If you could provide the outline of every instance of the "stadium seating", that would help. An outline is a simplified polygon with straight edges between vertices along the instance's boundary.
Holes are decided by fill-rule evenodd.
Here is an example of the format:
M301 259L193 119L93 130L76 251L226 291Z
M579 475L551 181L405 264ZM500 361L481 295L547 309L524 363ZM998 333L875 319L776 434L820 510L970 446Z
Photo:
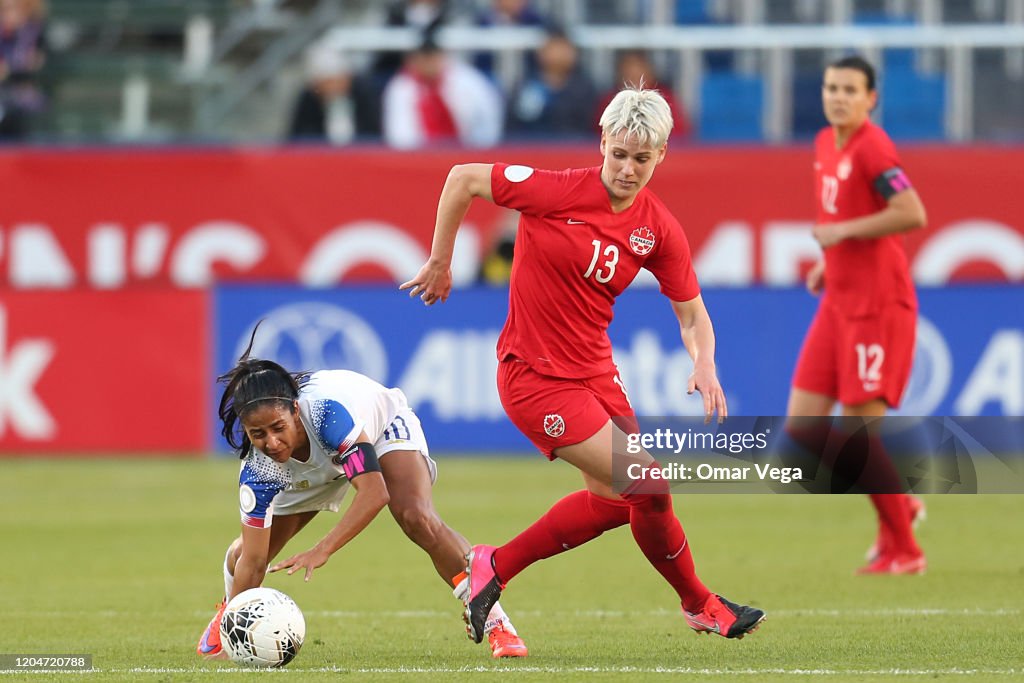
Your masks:
M882 106L882 124L892 138L908 140L942 140L945 136L944 116L946 100L946 79L942 76L921 75L910 69L891 69L884 74L881 86Z
M699 120L699 136L702 141L730 141L749 142L762 140L762 112L764 96L764 84L761 78L754 76L746 76L729 73L710 73L703 79L701 86L701 108Z
M802 72L795 74L793 83L792 134L794 140L805 140L812 139L821 128L827 124L822 109L822 75L819 69L812 72Z
M940 0L930 3L854 0L844 3L773 0L756 3L721 0L532 0L539 10L570 29L583 48L584 60L600 87L609 87L613 51L655 42L663 72L676 75L677 95L697 115L698 140L784 142L809 138L820 126L820 68L827 60L858 45L797 43L791 71L770 70L761 35L777 30L885 26L899 29L929 26L943 31L964 24L990 32L983 40L971 43L968 70L951 71L947 46L924 48L891 47L880 51L881 120L898 139L1023 139L1019 44L999 38L999 32L1021 29L1018 1ZM145 81L147 118L135 141L206 139L266 141L277 137L302 77L302 52L313 38L327 38L336 28L334 47L352 52L358 68L372 61L374 49L400 49L407 37L394 33L381 35L381 42L352 48L357 32L382 28L384 0L50 0L47 39L48 58L42 78L51 105L34 128L37 141L123 140L131 138L123 121L132 82ZM465 28L473 11L491 0L451 0L452 26ZM700 88L676 58L699 34L698 57L685 68L699 68ZM207 62L188 60L195 35L205 35ZM219 99L225 102L218 116L204 116L203 105ZM512 50L529 50L531 37L512 36ZM223 94L239 83L252 83L234 99ZM951 107L961 95L973 99L972 109ZM334 3L336 14L317 17L317 7ZM200 16L208 33L191 31ZM506 74L501 85L510 91L514 75ZM811 61L802 61L801 52L812 53ZM722 39L706 41L712 31ZM788 96L786 106L772 106Z
M698 25L711 23L712 19L708 13L707 8L707 2L704 0L676 0L675 5L675 20L677 24L686 25Z

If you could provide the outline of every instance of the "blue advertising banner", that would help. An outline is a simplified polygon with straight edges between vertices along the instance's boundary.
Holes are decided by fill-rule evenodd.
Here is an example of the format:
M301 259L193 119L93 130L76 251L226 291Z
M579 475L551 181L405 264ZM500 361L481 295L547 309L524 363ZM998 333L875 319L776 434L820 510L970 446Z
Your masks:
M437 452L532 451L532 447L506 419L495 389L495 344L507 311L507 291L500 288L457 289L446 304L427 307L391 287L348 287L315 291L291 286L221 286L215 292L216 345L214 367L218 373L230 368L243 350L257 321L264 320L254 347L256 356L273 358L292 371L348 367L388 385L402 388L421 420L432 448ZM914 371L899 415L1024 415L1024 289L1012 286L977 286L920 290L921 306ZM794 362L818 301L802 290L714 289L702 293L716 328L718 369L732 415L784 415ZM654 289L637 288L620 297L610 332L622 378L638 415L700 415L701 400L684 392L692 364L679 339L678 325L667 300ZM217 449L225 448L218 433L212 442ZM219 388L211 388L219 401Z

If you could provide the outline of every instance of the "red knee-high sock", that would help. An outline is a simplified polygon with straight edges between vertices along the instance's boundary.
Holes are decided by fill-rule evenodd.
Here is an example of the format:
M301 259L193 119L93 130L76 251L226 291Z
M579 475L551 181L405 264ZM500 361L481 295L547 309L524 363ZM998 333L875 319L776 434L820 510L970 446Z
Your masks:
M499 580L506 583L532 563L555 555L588 542L605 531L627 524L630 520L630 506L624 501L607 499L594 495L585 489L573 493L558 501L536 522L507 543L494 552L494 568Z
M710 592L697 576L690 547L682 527L674 513L671 496L666 493L653 494L624 494L623 498L630 504L630 525L634 538L648 560L654 567L675 589L685 609L692 612L701 610Z
M892 546L883 550L899 553L920 554L921 550L914 537L908 495L901 493L904 481L879 435L872 433L868 439L868 458L865 469L868 490L872 492L870 498L877 512L880 524L887 530Z
M861 483L872 493L893 494L901 493L904 489L905 480L901 475L888 450L882 438L876 434L871 434L867 439L867 449L868 455ZM909 508L906 512L909 516Z
M897 553L906 553L917 556L922 552L913 535L908 496L904 494L871 494L870 498L877 512L880 524L885 526L891 535L893 546L892 550Z

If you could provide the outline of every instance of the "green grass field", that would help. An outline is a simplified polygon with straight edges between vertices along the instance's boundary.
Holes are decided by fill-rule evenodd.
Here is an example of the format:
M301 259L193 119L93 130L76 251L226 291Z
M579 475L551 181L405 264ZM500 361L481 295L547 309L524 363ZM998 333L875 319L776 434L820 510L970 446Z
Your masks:
M855 577L853 573L874 533L869 503L862 496L734 495L675 497L676 508L693 546L700 573L711 588L735 601L762 606L770 616L759 632L739 642L695 634L686 628L671 590L645 562L626 528L611 532L584 547L534 566L511 583L502 602L532 650L526 661L493 661L486 647L465 639L459 604L434 573L426 555L406 540L387 513L304 584L298 576L271 575L266 584L289 593L305 611L308 638L298 658L282 672L243 673L227 662L203 663L193 647L222 591L220 566L226 544L238 533L235 460L85 460L0 461L0 539L4 551L0 571L0 653L92 653L95 671L76 674L0 674L0 680L190 681L284 676L290 680L430 680L476 679L530 681L655 680L829 681L1024 680L1024 496L928 496L929 519L919 532L931 565L925 577ZM441 458L435 502L448 523L476 542L502 543L545 511L552 501L579 485L570 467L536 458ZM305 550L338 518L324 513L296 539Z

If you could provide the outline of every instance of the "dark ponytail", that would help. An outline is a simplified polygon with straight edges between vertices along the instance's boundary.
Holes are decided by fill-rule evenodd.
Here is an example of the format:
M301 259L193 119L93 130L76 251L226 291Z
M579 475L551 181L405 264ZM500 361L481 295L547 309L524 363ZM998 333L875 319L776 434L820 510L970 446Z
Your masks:
M217 411L222 423L222 434L230 446L237 451L240 458L246 457L251 447L251 442L239 423L241 416L259 406L275 403L293 412L301 385L310 378L307 372L291 373L273 361L250 357L259 323L252 333L249 344L233 369L218 377L217 381L226 385Z

